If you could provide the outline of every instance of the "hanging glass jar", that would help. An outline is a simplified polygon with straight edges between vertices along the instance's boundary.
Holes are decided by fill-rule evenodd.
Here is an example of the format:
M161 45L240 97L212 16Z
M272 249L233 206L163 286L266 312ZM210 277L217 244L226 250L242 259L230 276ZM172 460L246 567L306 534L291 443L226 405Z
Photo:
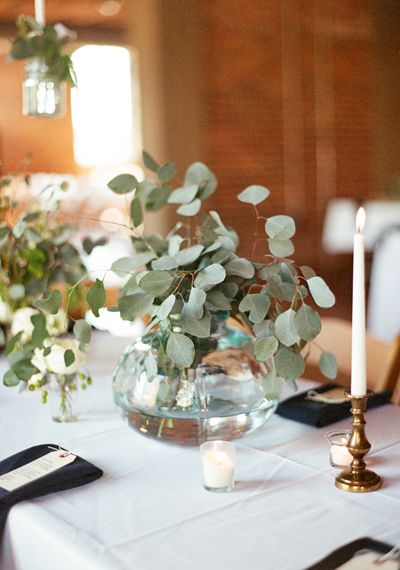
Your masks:
M237 438L264 424L276 409L278 400L276 395L265 396L263 388L263 380L267 372L252 356L249 349L252 338L242 330L226 325L227 313L222 312L213 315L210 338L197 339L195 362L191 368L177 368L165 356L163 334L153 332L129 345L123 354L114 373L113 384L115 402L130 425L144 434L181 444L197 445L208 440ZM150 377L146 358L151 353L158 357L158 368ZM173 332L181 332L178 321Z
M49 75L48 66L42 58L31 58L27 60L25 67L25 79L23 83L23 114L26 116L49 117L57 117L62 116L65 112L65 101L66 95L65 82L61 82Z

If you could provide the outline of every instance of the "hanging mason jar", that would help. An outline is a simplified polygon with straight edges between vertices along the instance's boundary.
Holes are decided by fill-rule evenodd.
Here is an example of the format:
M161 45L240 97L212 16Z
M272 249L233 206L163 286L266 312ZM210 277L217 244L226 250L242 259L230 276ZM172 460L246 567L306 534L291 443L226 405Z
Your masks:
M49 75L48 67L44 60L40 58L32 58L27 60L25 68L25 79L23 85L23 114L26 116L49 117L57 117L62 116L65 112L65 82L61 82Z
M210 338L198 339L194 364L189 368L178 368L165 357L163 338L153 332L129 345L122 356L115 371L113 381L114 399L128 423L142 433L175 443L196 445L208 440L237 438L259 427L269 419L277 407L278 397L274 394L267 394L263 385L263 379L266 373L262 365L254 360L249 349L252 338L246 333L225 323L229 313L221 312L213 315ZM146 358L149 354L159 355L162 350L164 355L154 374L150 377ZM181 332L178 321L173 332Z

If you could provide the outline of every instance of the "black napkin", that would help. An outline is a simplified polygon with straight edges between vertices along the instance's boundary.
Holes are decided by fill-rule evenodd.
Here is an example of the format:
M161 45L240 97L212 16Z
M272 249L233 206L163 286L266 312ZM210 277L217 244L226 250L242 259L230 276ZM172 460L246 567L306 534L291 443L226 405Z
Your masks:
M46 495L55 492L69 489L89 483L101 477L103 472L94 465L77 455L74 461L56 470L26 484L12 491L8 491L4 489L0 488L0 539L5 526L8 513L11 507L15 504L21 501ZM29 463L53 451L59 447L53 444L43 444L28 448L5 459L0 462L0 475L3 475L13 470Z
M286 418L320 428L349 417L350 415L351 402L348 400L342 403L327 403L310 400L306 397L309 390L295 395L280 403L277 409L276 413ZM385 392L375 393L369 398L367 403L368 409L376 407L390 402L391 391L383 391ZM330 383L313 390L319 393L322 393L337 387L338 384Z
M393 547L385 543L380 542L367 538L362 538L356 540L341 547L333 552L325 558L314 565L305 570L335 570L343 564L350 560L354 555L357 552L363 549L371 550L377 553L377 555L383 555L390 551Z

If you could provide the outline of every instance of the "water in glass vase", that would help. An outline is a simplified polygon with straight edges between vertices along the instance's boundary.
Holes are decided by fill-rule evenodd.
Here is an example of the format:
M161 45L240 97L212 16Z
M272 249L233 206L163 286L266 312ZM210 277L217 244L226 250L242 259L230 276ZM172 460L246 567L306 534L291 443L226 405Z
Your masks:
M223 313L214 316L211 337L204 339L197 339L196 358L192 368L182 369L163 359L163 367L159 364L156 376L150 379L146 369L146 357L151 353L156 354L163 349L162 334L152 333L128 346L117 365L113 379L114 399L129 424L144 434L180 444L197 445L208 440L221 439L225 440L237 438L264 424L277 408L277 399L265 398L262 381L267 371L251 355L249 349L251 337L240 329L228 326L226 322L227 314Z

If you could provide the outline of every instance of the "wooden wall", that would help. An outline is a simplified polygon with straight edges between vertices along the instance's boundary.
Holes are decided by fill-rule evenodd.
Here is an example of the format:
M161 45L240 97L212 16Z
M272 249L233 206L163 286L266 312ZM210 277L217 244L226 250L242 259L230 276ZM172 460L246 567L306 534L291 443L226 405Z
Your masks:
M235 201L235 196L247 183L263 183L270 188L272 195L264 210L265 215L284 211L296 218L299 233L296 242L299 257L309 264L321 264L323 260L319 245L323 220L327 201L335 196L346 196L364 200L373 192L375 183L372 159L376 138L373 58L376 35L371 0L279 0L249 0L245 4L239 0L207 0L203 3L204 35L207 54L205 69L205 85L207 108L207 152L209 161L218 173L223 190L217 195L216 204L232 224L239 227L244 250L250 249L253 235L253 212Z

